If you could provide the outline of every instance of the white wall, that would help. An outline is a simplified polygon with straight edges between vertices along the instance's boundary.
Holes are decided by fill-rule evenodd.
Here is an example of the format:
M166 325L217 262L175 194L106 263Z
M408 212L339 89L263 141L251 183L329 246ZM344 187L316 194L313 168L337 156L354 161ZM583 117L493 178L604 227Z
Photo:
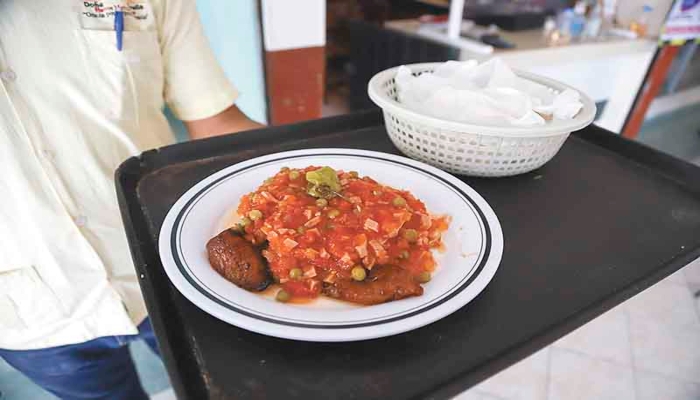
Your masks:
M326 0L262 0L265 50L270 51L288 50L292 49L324 46L326 39Z
M628 24L635 19L641 14L642 7L647 4L653 7L649 20L648 35L653 36L658 36L660 29L671 6L674 0L617 0L617 20L623 24Z
M205 32L218 61L222 66L227 76L234 84L240 92L240 96L236 103L239 108L254 120L265 123L267 110L265 92L264 70L261 33L256 0L197 0L197 6ZM183 124L167 113L171 126L179 140L187 140L187 134Z
M260 26L256 0L198 0L197 5L206 34L217 57L228 77L235 85L241 94L237 104L249 117L262 122L266 122L266 109L264 71L262 52L261 30Z

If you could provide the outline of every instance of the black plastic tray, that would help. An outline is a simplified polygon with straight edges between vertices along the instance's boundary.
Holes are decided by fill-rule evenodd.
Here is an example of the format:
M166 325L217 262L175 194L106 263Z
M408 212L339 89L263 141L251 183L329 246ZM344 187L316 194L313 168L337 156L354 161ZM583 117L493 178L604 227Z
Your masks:
M350 343L313 343L284 340L248 332L209 316L180 295L166 277L155 247L162 220L175 200L197 181L224 167L260 155L294 149L328 147L358 148L397 153L386 134L379 112L369 112L170 146L127 160L116 173L117 191L135 266L170 377L178 396L183 399L366 399L449 398L548 344L651 285L700 256L700 168L694 166L592 126L572 135L553 160L535 172L509 178L493 179L462 178L490 203L502 223L505 245L501 267L488 287L468 306L429 326L393 337Z

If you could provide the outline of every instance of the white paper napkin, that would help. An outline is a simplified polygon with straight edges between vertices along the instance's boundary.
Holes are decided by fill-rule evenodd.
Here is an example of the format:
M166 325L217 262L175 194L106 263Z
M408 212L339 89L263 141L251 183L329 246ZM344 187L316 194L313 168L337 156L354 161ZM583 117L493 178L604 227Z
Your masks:
M399 101L411 110L442 119L475 124L503 126L533 126L547 124L546 119L572 119L583 108L578 92L568 89L559 94L555 95L543 85L520 78L499 58L494 58L481 64L473 60L464 62L448 61L438 66L433 73L425 73L415 77L405 65L399 68L395 77Z

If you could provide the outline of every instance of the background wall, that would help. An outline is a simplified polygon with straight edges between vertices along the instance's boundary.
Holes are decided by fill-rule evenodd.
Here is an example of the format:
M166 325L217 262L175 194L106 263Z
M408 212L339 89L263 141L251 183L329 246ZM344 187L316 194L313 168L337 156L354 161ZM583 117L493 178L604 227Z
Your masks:
M668 12L674 0L617 0L617 20L623 24L628 24L640 15L642 8L645 4L653 7L653 11L649 14L649 19L648 34L652 36L657 36Z
M212 48L219 62L222 66L227 76L239 90L240 96L236 103L238 107L250 117L255 120L263 123L267 123L264 72L262 57L262 47L261 30L256 0L197 0L197 6L205 32ZM183 140L187 137L184 127L168 113L169 119L179 139Z

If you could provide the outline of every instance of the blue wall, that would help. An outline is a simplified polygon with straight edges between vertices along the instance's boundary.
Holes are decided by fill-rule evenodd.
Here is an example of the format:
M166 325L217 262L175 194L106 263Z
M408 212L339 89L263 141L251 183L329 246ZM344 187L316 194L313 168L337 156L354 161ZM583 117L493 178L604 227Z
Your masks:
M197 0L197 6L205 32L212 48L229 79L230 79L241 93L236 105L251 118L260 122L266 123L266 106L261 31L256 0ZM187 137L183 126L168 113L169 118L179 140Z

